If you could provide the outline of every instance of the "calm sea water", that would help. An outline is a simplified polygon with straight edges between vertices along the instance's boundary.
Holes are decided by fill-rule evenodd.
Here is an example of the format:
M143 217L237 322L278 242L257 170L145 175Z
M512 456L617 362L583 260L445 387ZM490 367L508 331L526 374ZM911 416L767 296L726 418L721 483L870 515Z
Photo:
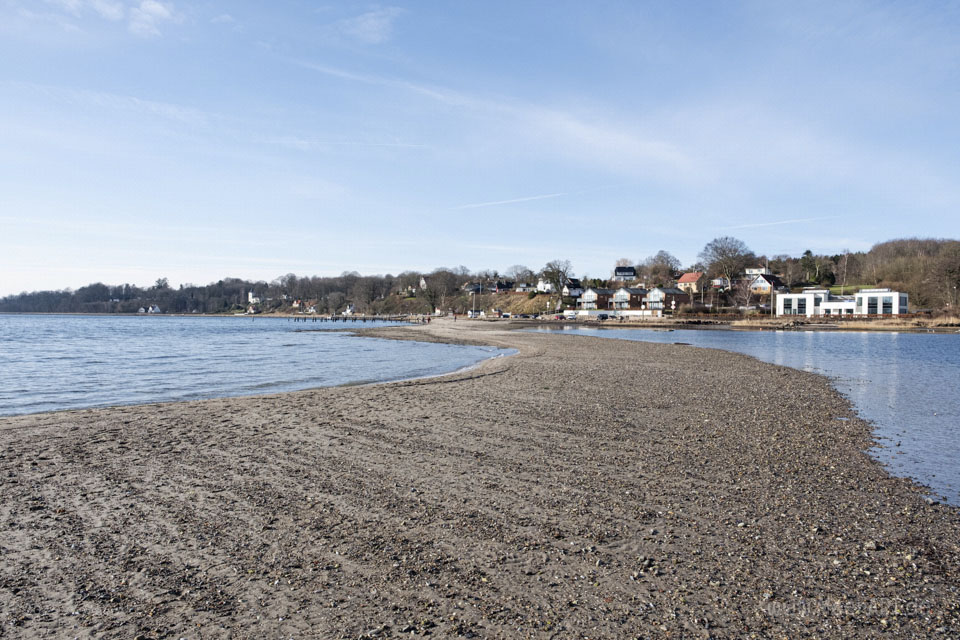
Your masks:
M14 415L64 409L261 394L343 384L373 382L429 376L457 370L505 352L491 348L358 338L334 329L344 329L341 323L296 323L283 318L240 318L20 315L0 315L0 415ZM349 323L346 328L374 326Z
M822 374L830 377L838 390L851 400L860 416L872 422L880 445L870 452L895 474L917 479L947 501L960 506L960 335L880 332L777 331L599 329L570 326L565 331L602 337L665 343L677 342L744 353L767 362Z

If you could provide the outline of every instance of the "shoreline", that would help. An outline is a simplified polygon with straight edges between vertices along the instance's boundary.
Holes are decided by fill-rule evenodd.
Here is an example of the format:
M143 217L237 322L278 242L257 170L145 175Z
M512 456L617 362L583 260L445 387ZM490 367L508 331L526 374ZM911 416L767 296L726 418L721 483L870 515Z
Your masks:
M669 317L621 322L611 319L604 321L561 320L539 320L514 318L473 320L460 315L467 322L497 323L501 328L521 324L532 326L545 326L565 324L614 328L689 329L746 331L808 331L861 332L865 331L917 333L960 333L960 327L956 324L936 324L935 319L928 323L879 319L867 320L845 320L837 322L827 322L820 318L814 320L803 318L777 319L773 318L753 319L746 317L737 320L725 319ZM332 316L292 313L241 314L235 313L207 314L170 313L154 314L121 313L25 312L0 312L0 316L7 315L17 315L161 318L209 318L292 319L302 320L328 318ZM340 323L394 322L415 324L408 318L427 317L423 314L409 314L405 316L333 316Z
M867 637L882 632L919 636L960 631L960 511L950 506L925 503L920 485L891 475L865 451L872 443L871 429L825 378L732 353L682 346L507 331L505 324L439 321L429 325L361 329L357 335L516 348L515 356L486 359L473 369L432 378L259 396L0 417L3 559L0 569L0 631L17 638L50 633L84 637L227 636L387 637L416 635L500 637L771 636Z

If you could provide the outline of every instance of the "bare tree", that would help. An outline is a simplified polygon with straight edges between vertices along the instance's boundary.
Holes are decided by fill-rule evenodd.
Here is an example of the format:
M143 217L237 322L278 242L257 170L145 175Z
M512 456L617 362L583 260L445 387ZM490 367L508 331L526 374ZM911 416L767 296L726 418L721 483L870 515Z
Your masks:
M960 266L960 242L952 242L942 248L932 269L933 275L932 279L935 283L940 304L944 307L950 307L952 314L958 314L957 307L960 302Z
M555 293L560 294L563 288L574 274L572 270L572 265L569 260L564 260L556 259L547 263L541 271L540 276L547 282L551 284Z
M422 297L431 305L431 311L435 309L445 309L447 298L458 289L460 277L455 273L445 269L438 269L426 277L427 287L421 291Z
M749 305L752 299L753 295L751 288L752 283L749 278L743 278L733 285L732 291L734 302L739 306L745 307Z
M731 285L736 277L743 273L747 266L755 260L753 252L741 241L732 237L725 236L713 240L706 245L699 255L700 260L705 263L712 274L725 277Z
M505 273L507 277L511 278L514 282L529 282L533 280L536 274L531 269L524 265L516 264L508 268Z
M328 313L332 315L336 314L345 303L346 301L346 297L344 293L337 291L331 293L324 298L325 306Z
M641 270L645 278L657 285L664 285L673 280L676 272L680 269L681 265L680 261L674 256L666 250L660 250L656 255L647 258L641 266Z
M850 257L850 249L844 249L837 266L839 272L841 288L840 289L840 295L844 295L844 290L847 284L848 269Z

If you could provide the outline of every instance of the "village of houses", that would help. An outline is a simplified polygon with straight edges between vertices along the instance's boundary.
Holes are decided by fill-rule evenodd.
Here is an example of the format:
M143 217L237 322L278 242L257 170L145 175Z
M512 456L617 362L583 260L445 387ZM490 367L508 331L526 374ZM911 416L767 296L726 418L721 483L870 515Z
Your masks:
M848 295L836 295L826 288L808 287L792 291L766 266L747 268L741 276L731 280L725 277L708 278L704 272L696 271L675 274L675 281L663 286L646 286L633 266L617 266L605 287L583 285L578 278L566 278L558 296L553 283L542 277L536 282L512 282L504 279L465 282L457 293L473 296L474 304L458 312L469 317L482 318L507 318L518 315L507 310L511 305L494 303L485 309L476 304L477 296L488 301L491 294L535 296L547 295L552 305L522 317L552 317L569 320L623 320L679 315L729 313L842 319L891 317L908 314L909 294L885 288L863 288ZM304 300L283 296L291 311L297 314L315 315L319 310ZM260 314L261 297L251 290L247 296L247 314ZM359 313L353 304L348 304L338 315L353 316ZM437 307L434 315L456 314L458 309ZM421 291L430 288L430 275L420 277L419 284ZM410 286L398 294L412 297L417 294L416 286ZM159 307L140 308L140 313L160 313Z
M685 272L670 286L647 287L638 277L634 266L616 267L611 282L618 286L606 288L584 287L578 279L569 278L561 291L562 298L573 302L566 308L558 310L566 319L595 318L602 320L614 318L659 317L681 313L702 313L711 311L722 300L728 308L733 305L734 291L742 291L746 302L754 303L739 306L738 311L774 312L776 316L801 316L810 318L819 316L864 317L896 316L908 313L908 294L886 288L864 288L850 295L834 295L826 288L808 287L794 293L767 267L747 268L742 277L732 282L724 277L708 279L702 271ZM555 293L553 284L541 278L536 284L499 281L487 288L499 293ZM483 283L467 283L463 288L466 293L484 293ZM467 314L486 318L492 312L477 310ZM494 316L505 315L493 309ZM427 282L421 278L421 286L427 286Z

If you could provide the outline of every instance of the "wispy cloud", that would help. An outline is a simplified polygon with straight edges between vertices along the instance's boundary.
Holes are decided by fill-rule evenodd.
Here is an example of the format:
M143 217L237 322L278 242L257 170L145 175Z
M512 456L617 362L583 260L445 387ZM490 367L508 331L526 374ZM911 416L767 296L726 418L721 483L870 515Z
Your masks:
M50 11L37 12L21 7L16 7L16 15L23 20L34 23L46 23L55 25L66 32L79 32L80 28L75 24L71 16L66 15L62 12ZM7 25L0 24L0 29Z
M478 101L453 91L416 83L401 79L354 72L331 66L303 60L291 60L292 63L328 76L369 85L400 89L425 96L442 103L450 105L479 105Z
M340 34L365 44L380 44L390 39L392 35L395 20L403 13L402 9L395 7L386 7L372 10L357 16L339 21L334 26L335 30Z
M197 125L207 122L210 115L198 109L171 103L144 99L133 96L87 90L80 90L30 83L0 83L0 86L8 86L23 90L29 90L63 103L75 105L83 105L112 110L138 112L186 124Z
M222 13L210 19L210 24L216 25L227 28L234 33L241 33L245 31L245 26L239 22L237 18L231 14L227 13Z
M773 221L769 221L743 224L723 227L725 229L743 229L758 228L793 224L806 223L831 219L835 219L837 216L821 216L823 217L802 218Z
M263 137L262 142L266 144L275 145L305 151L327 147L386 147L409 148L426 148L427 145L400 141L378 140L336 140L313 138L307 138L296 136Z
M158 0L141 0L138 6L130 9L128 28L131 33L143 37L155 37L161 35L160 26L165 23L182 21L182 17L176 10L172 2L165 2Z
M125 9L124 4L116 0L45 0L46 4L59 9L64 12L76 17L82 16L84 12L93 11L101 17L109 20L116 21L122 20L125 14Z
M568 195L565 193L555 193L553 194L547 194L523 197L505 200L468 204L452 207L451 210L460 210L481 208L540 200L556 198Z
M673 143L642 131L628 123L618 122L602 116L585 117L571 112L512 99L479 97L447 88L409 81L404 79L359 73L321 64L294 59L293 63L329 76L370 85L396 89L416 94L448 107L454 107L486 117L495 116L511 141L523 140L527 148L538 148L565 155L574 159L602 165L621 173L666 178L689 183L705 173L692 156Z
M170 0L87 0L42 0L48 11L35 11L38 0L34 0L25 6L23 0L7 0L8 4L17 8L20 17L35 21L53 22L70 31L80 31L83 19L91 15L107 21L118 23L124 21L130 33L143 37L155 37L161 35L160 27L167 23L179 23L183 21L183 17Z

